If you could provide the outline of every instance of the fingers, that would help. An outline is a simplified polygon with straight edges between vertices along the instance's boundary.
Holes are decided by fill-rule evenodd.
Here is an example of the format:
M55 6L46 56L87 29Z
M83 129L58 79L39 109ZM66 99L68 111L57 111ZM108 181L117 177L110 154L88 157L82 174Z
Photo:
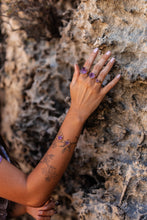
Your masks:
M45 205L38 210L43 210L41 211L46 210L47 210L55 208L55 203L56 202L52 201L48 203L45 204L47 205Z
M76 82L78 78L80 73L79 67L76 63L74 67L75 69L72 80L72 82L70 83L75 84L75 82Z
M104 68L104 66L106 62L107 62L111 55L111 51L107 51L101 58L99 61L94 67L92 71L92 72L89 73L87 80L88 83L90 78L91 85L90 83L91 87L93 85L97 86L100 85L100 87L102 83L109 72L114 64L115 60L115 58L111 58L111 59L107 64ZM85 73L88 73L98 53L98 48L97 48L93 50L93 51L85 63L82 69L79 72L79 68L78 65L75 65L75 71L72 82L75 83L80 75L85 75L87 78L87 74ZM106 93L117 84L120 78L120 76L117 76L103 89L105 93ZM96 81L91 81L91 79L93 79Z
M110 82L102 89L105 94L109 92L109 90L110 90L117 84L120 79L121 75L119 74Z
M82 73L80 74L87 75L85 74L89 72L92 65L98 53L98 48L95 48L85 63L83 67L80 72Z
M38 214L38 216L47 217L49 216L50 217L55 214L56 214L56 211L52 209L53 210L46 210L48 211L44 210L45 211L41 210L43 211L40 210Z
M93 72L95 76L97 76L105 64L106 62L109 58L111 54L111 52L110 51L106 51L108 52L104 54L99 61L94 67L92 71L92 74Z
M111 59L101 72L99 73L98 78L99 81L103 82L105 78L111 69L114 64L115 60L115 58L111 58Z

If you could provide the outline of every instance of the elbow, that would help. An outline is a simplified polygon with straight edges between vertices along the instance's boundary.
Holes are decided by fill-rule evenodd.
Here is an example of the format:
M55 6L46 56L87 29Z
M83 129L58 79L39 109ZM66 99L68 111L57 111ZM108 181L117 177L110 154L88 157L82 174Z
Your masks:
M49 197L49 196L48 194L47 198L41 198L38 196L39 197L35 196L31 199L29 199L28 203L27 201L27 206L33 207L37 207L35 208L40 207L41 207L48 201Z
M34 178L30 178L30 177L29 175L26 179L26 184L25 189L26 187L26 192L25 196L27 201L27 206L36 207L40 207L42 206L48 201L51 194L54 188L52 187L48 187L50 186L46 187L42 186L41 182L37 182L37 185L36 182L31 180Z
M47 202L45 201L34 201L36 202L32 201L34 202L30 201L29 201L27 205L27 206L36 208L41 207Z

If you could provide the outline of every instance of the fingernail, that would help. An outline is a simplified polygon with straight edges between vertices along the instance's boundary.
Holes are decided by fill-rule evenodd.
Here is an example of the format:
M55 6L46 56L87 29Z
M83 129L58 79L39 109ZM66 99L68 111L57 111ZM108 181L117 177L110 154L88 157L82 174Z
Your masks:
M107 51L106 54L106 55L110 55L111 53L111 51Z
M122 77L121 76L121 74L119 74L115 77L118 78Z
M98 48L95 48L93 51L95 54L98 50Z
M111 58L110 62L113 63L115 60L115 58Z

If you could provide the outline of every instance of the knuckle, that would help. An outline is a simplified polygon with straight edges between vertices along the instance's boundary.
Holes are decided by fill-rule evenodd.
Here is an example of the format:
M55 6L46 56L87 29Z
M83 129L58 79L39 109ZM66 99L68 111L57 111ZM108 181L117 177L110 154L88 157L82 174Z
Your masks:
M92 83L90 79L89 80L89 76L86 81L86 87L89 88L92 86Z
M84 77L81 75L80 74L78 81L81 83L82 82Z

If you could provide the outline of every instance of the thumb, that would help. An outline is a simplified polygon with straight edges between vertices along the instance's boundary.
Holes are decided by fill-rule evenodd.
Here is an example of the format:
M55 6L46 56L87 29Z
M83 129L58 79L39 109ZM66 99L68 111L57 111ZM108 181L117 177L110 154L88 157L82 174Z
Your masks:
M74 66L74 70L75 70L73 75L72 82L70 83L75 84L75 82L76 82L78 78L80 73L79 67L76 63Z

